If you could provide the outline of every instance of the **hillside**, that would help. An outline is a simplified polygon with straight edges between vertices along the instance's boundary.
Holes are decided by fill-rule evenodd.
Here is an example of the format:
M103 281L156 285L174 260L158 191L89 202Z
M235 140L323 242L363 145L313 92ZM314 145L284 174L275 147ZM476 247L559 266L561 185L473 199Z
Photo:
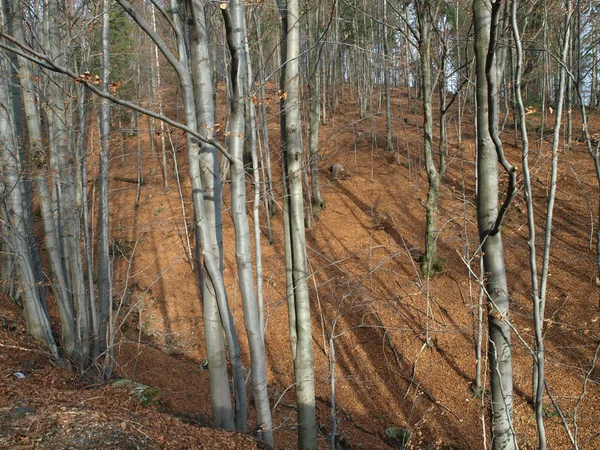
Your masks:
M481 449L483 432L488 432L486 402L473 394L479 263L473 258L470 275L465 262L475 254L478 244L474 202L474 135L470 112L464 114L461 145L456 140L456 112L449 116L448 170L444 178L440 208L438 247L443 263L441 274L423 280L418 267L423 245L427 177L421 167L421 115L413 99L412 112L404 92L393 90L394 134L398 152L385 153L385 116L378 110L361 120L357 115L357 99L347 86L339 111L321 128L321 181L327 207L307 230L318 419L323 449L331 426L332 367L335 371L335 410L339 449L399 448L399 441L386 437L385 430L394 426L410 430L410 448ZM113 386L92 387L50 364L44 352L27 341L18 311L3 300L0 363L0 447L69 448L257 448L252 438L199 427L210 425L210 406L198 281L189 261L181 203L176 182L170 175L168 192L164 190L158 155L151 154L147 131L140 132L144 181L138 208L134 208L136 185L126 181L137 174L137 136L126 137L124 158L120 152L120 133L114 132L111 165L111 226L115 260L114 298L121 326L115 336L116 375L155 388L159 393L152 405L144 408L126 389ZM582 143L575 143L572 151L562 151L554 220L546 329L546 366L549 388L571 426L576 419L580 442L594 449L599 418L598 372L589 368L599 337L600 301L590 225L600 199L593 164ZM264 214L261 210L264 292L267 325L265 341L277 448L296 448L293 376L288 334L281 212L272 219L273 245L267 245ZM507 216L503 231L513 324L526 344L533 340L525 206L520 192ZM531 405L531 357L523 342L514 334L515 426L522 449L536 447L535 422ZM229 188L225 183L225 274L246 368L249 359L236 276L234 237L229 212ZM532 133L532 168L540 250L549 181L551 132L547 132L540 152L537 137ZM193 226L184 136L175 131L170 136L177 149L187 227ZM559 418L548 402L546 422L549 448L569 448L569 441ZM279 181L280 156L277 117L269 123L272 166ZM502 135L509 160L521 166L512 128L507 127ZM329 182L327 167L341 163L348 178ZM96 164L98 147L88 155L91 168ZM586 396L578 402L587 372ZM281 188L277 185L274 194L280 208ZM600 121L595 117L591 129L600 129ZM26 374L23 380L12 375L18 370ZM434 345L425 345L427 335Z

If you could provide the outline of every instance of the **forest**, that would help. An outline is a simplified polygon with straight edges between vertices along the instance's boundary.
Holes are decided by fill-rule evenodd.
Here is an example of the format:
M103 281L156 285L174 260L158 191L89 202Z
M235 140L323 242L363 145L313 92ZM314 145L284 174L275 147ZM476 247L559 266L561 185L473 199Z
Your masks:
M0 448L128 448L287 449L600 449L600 5L599 0L228 0L0 0Z

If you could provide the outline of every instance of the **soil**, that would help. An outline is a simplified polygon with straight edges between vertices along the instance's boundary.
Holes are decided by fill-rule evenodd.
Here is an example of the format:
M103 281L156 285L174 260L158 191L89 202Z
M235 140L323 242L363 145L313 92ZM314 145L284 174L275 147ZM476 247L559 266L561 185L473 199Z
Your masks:
M420 106L404 92L393 89L395 152L385 152L385 115L374 97L374 112L364 119L357 116L357 97L345 85L338 110L320 129L321 187L327 205L307 230L320 448L326 448L332 420L336 420L338 449L401 448L400 442L385 435L389 427L400 427L411 433L408 448L477 449L490 442L487 398L473 395L479 268L474 189L474 129L469 113L463 118L461 143L457 138L456 111L449 113L448 169L443 180L440 204L438 250L442 268L433 278L423 279L418 268L423 249L427 182L420 155L422 147ZM114 137L111 165L111 235L115 245L115 299L120 326L115 338L116 375L155 388L159 394L146 408L126 389L108 385L93 388L51 364L42 349L27 340L18 309L3 300L0 366L0 447L81 448L257 448L252 434L234 434L212 429L206 358L197 274L191 267L185 231L187 225L193 249L192 210L184 136L175 130L170 134L179 164L183 204L173 175L173 157L169 156L169 189L165 191L159 155L152 155L146 123L140 137L144 183L137 208L135 204L138 136L127 136L122 156L118 134ZM561 147L553 227L545 329L548 387L573 432L575 422L581 448L600 447L598 370L591 367L599 336L600 302L592 227L597 222L598 188L593 162L582 143L574 141L571 151ZM272 223L272 245L268 244L265 212L261 216L267 364L277 449L293 449L296 445L292 360L288 338L281 201L278 118L269 121L271 160L274 172L276 207ZM507 214L502 230L511 300L511 320L520 337L513 333L515 428L522 449L537 447L537 437L531 401L532 358L528 349L533 340L526 210L521 190ZM532 131L530 160L534 190L538 260L541 266L547 198L550 186L551 132L546 132L540 149L539 135ZM229 213L229 186L226 181L224 196L225 278L247 369L249 360L236 272L233 229ZM548 397L545 404L548 448L571 448L569 438ZM521 167L510 116L502 136L509 161ZM346 174L345 178L329 182L327 168L340 163ZM335 371L335 418L331 410L332 367ZM93 175L98 149L95 145L88 161ZM600 120L592 114L591 131L600 130ZM532 129L540 124L536 114L528 116ZM248 209L251 213L252 185L248 183ZM276 99L276 86L269 86L269 95ZM25 378L17 379L13 373L26 370ZM501 173L501 187L506 188L507 177ZM277 101L268 106L275 115Z

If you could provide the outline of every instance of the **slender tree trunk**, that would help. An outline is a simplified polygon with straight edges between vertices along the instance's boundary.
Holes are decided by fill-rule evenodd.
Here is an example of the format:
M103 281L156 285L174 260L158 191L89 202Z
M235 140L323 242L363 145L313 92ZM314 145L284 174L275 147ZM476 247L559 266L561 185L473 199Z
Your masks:
M294 287L290 218L290 202L289 187L286 181L287 165L286 157L281 159L282 165L283 189L283 209L284 245L286 280L286 295L288 308L289 324L289 333L292 357L295 362L296 357L297 339L298 341ZM280 85L280 92L286 92L286 75L287 47L288 21L286 0L278 0L281 24L280 55L280 75L279 79ZM286 110L285 98L282 94L280 97L280 137L282 152L285 156L287 145Z
M45 310L47 310L46 297L46 282L41 263L39 248L39 243L34 232L33 225L33 191L29 173L26 171L21 175L22 181L19 186L22 191L23 207L23 212L29 245L33 262L33 269L36 280L36 286L39 291L40 299ZM22 91L19 87L20 83L19 76L19 65L17 55L12 52L8 52L7 57L10 63L7 69L10 77L9 90L13 112L12 112L15 134L19 139L24 136L23 111L24 107ZM7 19L6 23L8 33L15 36L15 11L23 8L19 6L10 5L10 1L4 0L4 15ZM26 145L18 141L19 161L26 161Z
M250 149L252 164L252 169L253 191L254 195L252 211L253 215L253 224L255 247L255 267L256 289L256 299L258 311L258 323L259 329L263 342L262 358L264 359L264 313L263 290L262 251L260 223L260 189L261 185L260 181L259 162L257 146L258 136L257 118L255 104L256 96L256 92L253 87L254 74L252 68L252 61L248 39L244 39L244 49L246 65L246 83L247 95L244 96L246 109L249 113L250 145ZM244 20L244 34L247 35L247 28ZM265 202L268 202L266 195Z
M384 0L383 7L383 21L384 23L382 27L383 42L384 60L384 76L385 92L386 108L385 112L386 116L386 145L387 151L392 152L394 151L394 146L392 140L391 113L391 104L390 81L389 56L388 41L388 31L387 29L388 25L387 6L388 0Z
M99 157L99 194L98 239L98 283L99 337L98 335L100 353L107 351L107 331L109 311L112 303L110 296L109 225L109 201L108 197L109 183L108 165L109 161L110 135L110 111L111 107L109 99L102 99L100 125L101 133L100 137L101 143ZM102 53L102 75L103 89L107 93L110 73L110 53L109 30L110 23L109 8L110 4L109 0L103 0Z
M542 76L541 83L542 81L542 105L540 130L539 147L539 153L541 154L543 147L543 141L545 129L546 117L546 91L547 78L551 75L548 73L547 62L547 53L545 50L542 54L543 61ZM546 0L543 1L543 20L542 27L543 37L542 39L544 48L547 48L547 7Z
M260 327L252 268L249 226L246 213L246 192L243 156L245 135L244 92L244 78L247 56L243 42L246 30L243 4L241 0L233 0L230 5L230 13L225 4L221 6L224 18L228 44L231 55L231 80L232 88L230 129L231 133L230 148L232 159L231 170L232 192L232 213L236 236L236 255L238 274L243 305L245 325L249 344L251 359L251 377L260 435L269 445L273 444L271 416L267 388L266 366L263 337Z
M152 81L154 91L158 104L158 110L161 115L163 114L163 106L161 88L161 75L159 53L158 47L154 44L154 55L152 69L153 74ZM165 133L166 131L164 122L160 121L159 124L161 148L163 179L165 192L168 188L168 180L167 157L165 137ZM151 12L153 30L156 34L156 19L155 6L151 5ZM154 143L154 134L150 137ZM151 119L153 124L155 119Z
M485 286L488 297L489 356L492 423L493 437L492 446L494 450L516 449L516 438L513 426L513 402L512 353L510 341L510 328L507 321L509 309L508 294L503 246L500 232L496 225L499 213L498 189L498 156L490 132L489 102L488 91L488 76L497 77L500 72L496 59L492 64L487 64L490 53L492 6L488 0L474 0L473 9L475 32L476 78L477 106L477 162L478 182L477 211L479 232L484 262L484 269L487 276ZM497 98L491 99L497 102Z
M216 295L216 288L205 266L201 265L199 260L198 264L201 269L201 287L203 299L204 322L211 387L211 397L214 420L218 427L229 429L235 429L235 420L230 397L230 390L227 381L227 363L223 338L222 325ZM209 46L205 12L206 2L193 0L188 2L192 26L190 28L191 65L194 84L196 119L198 129L209 138L215 138L215 117L213 98ZM222 214L221 210L222 196L219 165L217 151L213 146L202 145L197 160L203 189L202 193L207 231L209 239L201 242L204 249L209 249L215 262L222 272ZM199 237L197 233L197 246Z
M48 117L51 140L50 146L54 149L58 171L58 178L56 184L57 191L56 195L59 220L59 235L62 242L64 263L77 319L76 324L79 353L79 366L82 370L88 363L90 352L90 328L89 309L83 275L83 265L80 244L80 224L76 190L77 184L77 171L75 157L69 152L68 143L69 129L67 121L68 116L62 89L63 77L52 73L47 94L48 102L50 107ZM48 0L47 26L48 30L48 43L50 55L57 63L63 65L64 59L64 46L60 35L61 2L57 0Z
M60 254L60 246L52 209L50 189L46 175L47 171L41 120L35 95L36 88L34 78L32 63L24 57L18 57L19 77L23 99L23 110L26 120L28 141L26 147L28 151L28 159L35 166L31 168L38 195L41 216L44 227L44 234L45 246L52 276L52 287L57 302L61 320L61 346L68 358L72 360L78 360L75 324L75 315L69 293L66 288L67 285ZM25 42L22 9L19 0L13 0L13 35L18 41Z
M439 189L441 176L434 162L432 137L433 131L433 121L432 98L433 90L431 76L432 61L431 56L431 5L428 0L418 5L419 37L419 50L421 65L423 117L424 151L425 166L428 178L428 194L426 206L426 222L425 251L421 264L421 271L423 275L430 276L437 262L437 227L438 209L440 194Z
M225 332L233 375L233 385L235 394L236 428L241 429L245 428L247 416L245 385L238 338L229 307L222 274L222 247L218 242L216 247L211 244L216 240L208 222L207 217L199 155L200 151L199 142L204 140L190 137L189 133L187 139L190 176L194 208L197 254L202 256L202 261L198 260L198 267L203 266L207 272L201 274L200 281L202 292L205 293L204 283L209 281L208 289L212 289L216 303L208 306L213 307L213 311L207 311L206 296L202 296L205 303L205 317L220 317L222 326ZM177 40L179 60L173 55L163 41L139 15L127 0L116 0L153 41L159 48L177 74L182 92L186 127L197 133L197 118L192 78L188 68L189 66L178 4L175 0L171 0L170 5L172 15L170 17ZM216 355L225 353L221 344L221 348L211 347L207 351ZM224 388L229 384L227 378L214 381ZM224 425L228 428L233 428L233 417ZM221 332L213 329L215 336ZM218 306L218 310L214 311L214 306ZM211 74L210 70L206 73Z
M542 265L539 294L537 305L538 310L534 312L535 327L539 329L540 337L536 341L537 364L534 365L534 386L535 390L534 401L537 408L536 414L542 414L542 405L545 379L544 364L544 347L542 337L542 332L544 321L548 279L549 271L553 216L558 174L558 159L560 140L561 122L564 102L566 82L566 74L565 67L572 42L570 24L572 13L572 0L566 0L565 32L561 57L561 65L559 73L559 81L557 102L556 119L553 132L551 181L547 207ZM542 440L540 435L540 445L545 444L545 438Z
M573 100L572 89L572 83L568 82L566 85L566 98L567 120L567 127L566 134L567 148L570 152L572 149L572 132L573 128L572 111L572 104ZM562 61L570 66L572 71L573 63L573 39L569 34L567 47L568 47L567 55L567 59ZM559 90L560 88L560 74L559 76ZM557 121L560 121L562 119L557 117ZM564 70L561 66L560 71Z
M309 139L311 186L311 198L314 214L318 215L319 211L325 208L326 204L324 199L321 193L319 179L319 157L318 152L319 142L320 110L320 91L321 85L320 76L321 56L323 47L320 29L321 25L319 12L320 8L318 4L309 6L308 23L307 27L309 36L308 41L310 49L311 48L309 56L309 72L308 81L310 96L309 118L310 130Z
M275 204L273 196L273 182L270 153L268 124L265 89L265 63L263 47L263 37L261 32L260 19L257 20L258 46L259 58L261 62L262 66L259 71L261 124L264 150L264 159L261 158L261 166L266 169L266 180L264 175L263 177L265 184L265 208L268 232L268 237L270 246L273 241L271 223L271 218L274 214L274 210Z
M287 24L285 72L285 91L287 95L284 102L285 110L285 127L286 135L284 159L285 163L284 181L287 185L289 197L289 218L290 242L293 284L293 304L295 312L295 323L290 323L290 327L295 326L297 339L294 362L296 389L296 399L298 410L298 449L317 449L317 440L312 339L309 295L307 279L307 261L304 222L304 212L302 180L302 154L299 94L299 65L300 37L298 0L288 0L286 7Z
M56 344L52 335L48 317L40 299L33 267L33 262L27 238L23 212L23 201L20 186L21 180L18 175L22 172L21 162L17 159L19 154L12 114L8 85L8 61L5 55L0 51L0 141L2 145L0 149L3 177L0 183L0 196L4 197L3 223L6 228L7 234L4 238L8 249L14 255L27 325L28 333L45 344L57 361L61 361Z
M534 406L540 449L546 449L546 439L543 419L542 390L544 382L539 383L538 375L543 375L543 356L544 352L542 330L542 322L539 317L540 309L540 303L536 254L536 237L532 186L529 165L529 145L524 104L521 92L521 79L523 60L523 52L517 22L517 0L513 0L511 10L511 21L513 37L516 48L516 63L515 90L516 102L519 113L519 125L523 147L522 152L522 158L524 182L524 195L527 208L527 214L529 234L528 239L532 293L534 313L535 346L536 350L534 361L535 370L533 376L533 390Z

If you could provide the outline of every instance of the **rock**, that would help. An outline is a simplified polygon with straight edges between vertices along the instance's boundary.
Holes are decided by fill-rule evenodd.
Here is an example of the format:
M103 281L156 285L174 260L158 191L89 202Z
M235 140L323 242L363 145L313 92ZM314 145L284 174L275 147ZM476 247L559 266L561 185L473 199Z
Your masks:
M27 406L19 406L14 408L13 408L11 412L16 415L20 415L31 414L35 413L35 409Z
M331 182L332 181L343 180L350 177L349 176L344 169L338 162L327 169L330 174L329 178Z

